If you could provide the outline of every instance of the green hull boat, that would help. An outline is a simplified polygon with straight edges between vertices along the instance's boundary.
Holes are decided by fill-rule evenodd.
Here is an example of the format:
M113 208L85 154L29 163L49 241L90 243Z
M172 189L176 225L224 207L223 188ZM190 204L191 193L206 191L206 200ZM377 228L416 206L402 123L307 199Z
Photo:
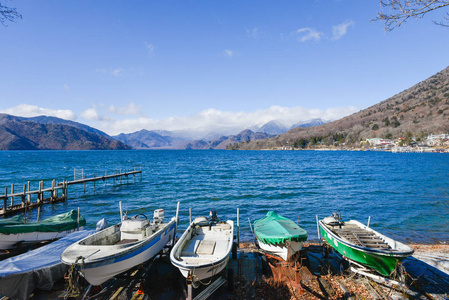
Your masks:
M332 247L346 259L369 267L384 276L390 276L395 269L398 262L413 254L414 250L410 247L402 243L398 242L379 233L357 221L353 220L346 222L342 222L332 216L319 221L320 235Z

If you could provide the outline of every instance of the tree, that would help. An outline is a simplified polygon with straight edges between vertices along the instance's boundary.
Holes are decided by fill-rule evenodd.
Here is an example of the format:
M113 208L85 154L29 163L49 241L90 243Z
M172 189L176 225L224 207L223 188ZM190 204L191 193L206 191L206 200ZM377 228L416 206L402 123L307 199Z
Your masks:
M387 8L390 12L388 13L383 13L379 12L377 18L373 21L378 21L380 20L385 22L385 30L390 31L406 23L409 18L423 18L428 13L438 9L444 8L449 6L449 0L380 0L381 7ZM439 21L441 22L432 21L436 24L445 27L449 27L449 13L446 13L445 21Z
M6 27L8 25L6 24L9 20L9 22L15 22L15 20L19 18L22 19L22 15L17 12L16 9L17 8L12 8L5 6L0 2L0 23L4 26Z

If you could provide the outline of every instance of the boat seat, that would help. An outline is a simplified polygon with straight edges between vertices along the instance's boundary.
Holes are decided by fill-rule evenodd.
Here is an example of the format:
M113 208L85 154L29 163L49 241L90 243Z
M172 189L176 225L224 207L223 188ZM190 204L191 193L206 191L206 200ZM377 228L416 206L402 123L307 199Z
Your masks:
M131 243L138 241L138 239L124 239L120 241L115 244L116 245L121 245Z
M211 255L215 252L214 251L216 245L216 242L212 240L202 240L196 250L196 253L199 255Z
M196 253L196 251L201 241L202 240L188 240L184 246L181 253L181 256L194 256Z
M216 243L215 248L214 255L218 257L222 257L225 256L228 248L229 241L227 240L217 240Z

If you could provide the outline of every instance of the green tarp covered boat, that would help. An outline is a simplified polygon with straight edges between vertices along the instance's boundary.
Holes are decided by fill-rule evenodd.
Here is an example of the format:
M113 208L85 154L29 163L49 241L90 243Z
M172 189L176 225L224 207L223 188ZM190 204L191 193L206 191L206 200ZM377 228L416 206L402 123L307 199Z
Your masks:
M80 215L78 219L78 212L74 210L69 211L69 212L51 217L43 221L38 222L24 223L24 219L23 216L18 216L7 219L0 220L0 249L10 249L15 247L20 244L35 243L43 241L51 240L60 238L80 228L81 229L86 224L86 220Z
M306 231L299 227L296 223L289 219L279 215L272 211L269 211L265 217L254 222L254 231L260 248L265 251L280 257L286 261L297 252L302 249L303 242L306 241L308 236Z
M336 213L331 216L319 221L320 235L332 247L346 259L369 267L384 276L390 276L395 269L398 262L413 254L414 250L408 246L383 235L358 221L352 220L345 222L340 221L339 213Z

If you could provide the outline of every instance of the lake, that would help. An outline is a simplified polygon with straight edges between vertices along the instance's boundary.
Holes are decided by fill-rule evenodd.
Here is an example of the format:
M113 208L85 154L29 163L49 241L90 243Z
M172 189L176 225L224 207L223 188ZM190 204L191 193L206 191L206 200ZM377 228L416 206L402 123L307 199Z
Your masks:
M117 182L97 182L94 190L93 183L87 183L85 193L82 185L69 187L68 202L42 206L40 213L41 219L79 207L90 228L95 228L95 223L104 216L110 225L119 221L119 200L130 217L142 212L151 218L154 209L164 208L167 217L175 216L176 202L180 201L180 230L187 228L190 207L194 216L207 215L210 208L216 208L219 218L236 220L236 208L240 207L241 241L251 241L252 237L249 222L261 218L271 209L293 220L308 231L310 240L317 240L316 217L323 218L340 209L343 220L356 219L365 224L370 216L372 228L403 242L437 243L449 241L449 155L437 153L406 153L330 151L216 151L159 150L133 151L0 151L0 185L1 191L15 183L16 191L22 190L23 184L31 180L31 190L38 189L38 180L45 180L44 186L49 187L52 180L73 180L74 169L82 169L87 177L131 169L135 166L142 166L143 174ZM37 220L38 209L28 212L28 219Z

